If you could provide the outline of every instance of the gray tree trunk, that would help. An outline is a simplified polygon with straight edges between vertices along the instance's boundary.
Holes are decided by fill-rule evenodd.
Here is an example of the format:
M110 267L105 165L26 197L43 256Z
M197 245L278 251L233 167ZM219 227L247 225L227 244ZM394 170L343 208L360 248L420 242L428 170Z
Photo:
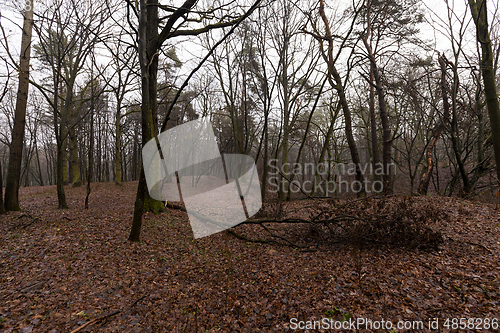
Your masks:
M5 210L20 210L18 196L21 167L23 146L26 118L26 113L29 84L29 69L31 50L31 42L33 22L33 1L28 0L31 4L24 13L23 31L22 33L20 59L19 76L19 84L18 88L14 121L10 151L5 194Z

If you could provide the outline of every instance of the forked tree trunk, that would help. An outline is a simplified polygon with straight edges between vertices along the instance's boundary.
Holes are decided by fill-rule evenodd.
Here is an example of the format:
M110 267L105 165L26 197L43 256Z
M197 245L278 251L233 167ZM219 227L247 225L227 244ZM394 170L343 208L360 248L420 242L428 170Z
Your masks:
M382 137L383 145L383 152L382 156L383 164L383 192L387 194L392 193L392 176L391 172L392 152L392 148L391 133L389 124L389 120L382 83L378 68L376 62L376 60L371 47L364 37L363 41L367 50L371 65L371 72L375 81L375 89L377 94L379 105L379 110L382 126L383 133Z
M428 191L428 187L431 179L434 166L434 162L432 158L432 155L437 142L445 126L440 125L434 129L432 138L427 148L425 153L427 165L427 170L423 174L420 180L418 192L421 195L426 195Z
M449 119L450 111L450 105L448 99L448 90L446 80L446 75L447 61L444 56L439 56L438 61L440 65L441 75L440 83L442 95L443 103L443 120L441 120L439 125L434 128L432 138L426 150L426 154L427 170L423 174L420 180L418 192L421 195L426 195L428 192L428 188L434 167L434 163L432 157L433 151L436 144L439 138L445 127L444 122Z

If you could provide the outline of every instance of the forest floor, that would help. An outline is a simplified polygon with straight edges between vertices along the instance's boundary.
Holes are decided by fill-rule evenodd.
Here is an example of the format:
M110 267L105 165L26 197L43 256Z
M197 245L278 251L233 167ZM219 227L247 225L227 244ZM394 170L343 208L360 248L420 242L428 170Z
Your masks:
M386 200L409 200L418 211L436 210L433 226L442 232L443 240L437 247L428 249L355 241L340 237L325 239L318 228L296 223L273 227L276 233L304 247L255 243L239 239L226 232L195 240L185 212L171 209L160 215L145 214L140 243L126 242L130 229L137 183L125 183L121 188L109 183L93 184L89 210L84 210L85 188L66 189L70 209L58 210L55 186L22 188L20 192L21 212L12 212L0 217L0 333L57 332L243 332L292 331L302 320L301 327L323 319L323 324L358 323L371 319L374 326L391 320L394 332L447 332L464 325L460 332L495 332L495 322L500 319L500 239L499 212L494 206L450 198L432 197L405 199L396 196ZM348 202L340 200L315 203L310 200L297 201L281 206L278 216L307 218L312 209L354 214L360 210L377 212L373 201L367 199ZM271 240L260 225L243 225L232 229L249 237ZM400 319L408 326L423 323L423 329L397 329ZM389 332L389 329L365 329L368 324L355 327L361 332ZM439 329L429 329L429 320L438 320ZM338 331L309 328L308 332ZM356 331L353 327L344 325L346 332ZM460 318L478 318L464 323Z

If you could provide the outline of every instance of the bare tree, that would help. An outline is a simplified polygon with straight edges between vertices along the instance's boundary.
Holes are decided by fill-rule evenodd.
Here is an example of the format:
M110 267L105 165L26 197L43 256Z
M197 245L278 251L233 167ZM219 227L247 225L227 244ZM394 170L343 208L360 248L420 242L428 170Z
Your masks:
M74 111L75 103L74 97L76 81L84 66L88 56L92 51L96 42L104 36L106 27L105 22L109 14L100 7L96 7L89 2L85 8L79 7L77 3L57 0L53 7L49 7L36 22L35 26L40 42L36 47L37 54L43 64L50 69L50 78L52 91L42 84L34 83L43 95L50 106L53 114L53 123L57 145L57 174L56 179L59 208L68 208L64 188L65 179L64 175L66 150L66 144L70 131L74 129L79 120L71 120L70 118Z
M500 108L495 78L494 56L489 32L487 6L485 0L469 0L469 5L476 28L476 37L481 46L482 55L481 60L481 67L484 89L492 133L491 134L494 148L497 176L500 182Z
M259 0L244 14L239 15L235 20L231 14L229 21L224 14L219 18L215 18L215 22L209 23L198 29L189 28L189 16L198 16L201 20L208 11L202 8L195 10L197 0L186 0L181 7L161 7L157 0L140 0L138 7L128 1L129 10L136 13L139 23L136 31L138 38L138 51L141 74L141 108L142 146L150 140L157 137L158 130L157 103L157 77L159 53L167 40L182 36L194 36L202 34L214 29L233 26L239 23L258 7ZM138 187L134 209L134 216L129 237L129 241L139 241L142 222L142 216L146 205L146 209L158 207L161 203L156 203L148 194L145 176L143 168L141 168ZM215 13L228 11L234 2L223 4L215 8L211 8L209 17L213 17ZM183 89L187 84L187 79L174 98L171 106L167 112L162 128L166 127L173 106ZM166 9L167 15L159 19L158 8ZM159 32L160 23L164 24Z
M329 21L326 15L324 1L320 0L319 5L319 14L324 26L324 34L320 33L318 28L313 24L314 31L311 33L319 43L322 56L327 66L327 70L328 80L331 86L337 91L343 112L345 125L345 132L352 160L355 166L356 174L356 180L364 185L364 176L361 170L361 164L357 146L352 127L352 115L345 91L345 84L342 79L336 66L336 62L350 35L353 29L355 20L360 9L355 10L355 14L346 36L344 36L339 47L338 53L334 55L334 37L331 30ZM361 191L357 194L361 196L364 192L364 186ZM327 44L325 49L325 43Z
M6 210L20 210L18 194L20 183L20 177L22 158L24 134L25 130L27 101L28 101L29 77L31 50L31 44L33 21L33 0L27 0L23 20L23 26L21 42L20 59L18 68L19 74L19 85L16 103L16 108L12 133L12 138L10 147L9 164L8 170L4 204Z
M137 76L135 69L137 62L137 53L133 49L135 45L125 40L128 36L124 27L120 27L120 33L114 38L112 44L104 43L112 55L112 67L115 74L115 80L109 85L114 95L115 103L115 185L121 185L123 176L122 169L122 151L123 147L122 142L122 120L125 115L123 113L123 108L126 107L125 102L126 95L138 89L134 81Z

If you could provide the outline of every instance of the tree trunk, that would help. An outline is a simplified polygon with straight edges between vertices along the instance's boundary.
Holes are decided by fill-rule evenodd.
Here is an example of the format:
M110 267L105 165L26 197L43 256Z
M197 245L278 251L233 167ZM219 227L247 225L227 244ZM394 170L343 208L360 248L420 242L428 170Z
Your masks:
M446 73L447 61L443 54L443 56L439 56L438 61L440 65L441 74L441 78L440 83L442 95L443 103L443 120L441 120L439 125L434 129L432 138L427 148L426 153L427 169L422 176L420 180L418 192L421 195L427 195L429 183L432 176L433 169L434 165L432 158L432 154L435 146L441 134L445 127L444 124L449 119L450 111L450 107L448 99L448 90L446 82Z
M477 39L481 45L482 54L481 67L482 75L487 107L490 120L492 141L493 141L497 175L498 180L500 180L500 109L495 79L495 75L493 63L494 58L492 49L492 45L489 34L487 15L486 0L478 0L477 2L473 0L469 0L469 4L477 30Z
M58 200L58 207L61 209L69 208L66 201L64 186L67 182L67 165L68 167L67 158L67 153L66 148L68 140L67 118L69 114L69 109L73 102L73 87L75 78L73 76L68 83L65 99L61 111L61 119L58 127L57 124L57 114L54 112L55 123L55 132L57 140L57 167L56 184Z
M375 81L375 89L377 94L379 105L379 110L383 132L382 138L383 144L383 152L382 156L383 162L383 192L387 194L392 193L392 177L391 173L392 151L391 133L390 130L389 121L383 88L378 68L376 62L376 60L371 47L364 37L363 41L367 50L371 65L371 72Z
M333 49L333 39L328 21L324 9L324 1L320 0L319 12L325 26L326 36L328 43L328 52L324 51L322 42L320 40L321 48L321 53L327 65L328 71L328 79L330 84L338 93L344 116L345 124L345 132L351 156L352 162L355 166L356 176L356 180L362 184L361 191L356 194L359 196L365 195L365 189L364 176L361 170L360 159L352 129L352 124L351 113L341 78L334 64Z
M289 145L289 120L290 112L289 93L288 68L288 64L286 63L287 57L288 44L288 40L289 36L285 36L284 40L285 39L282 52L281 67L282 65L282 73L281 82L283 90L283 140L281 144L281 160L282 170L285 175L289 174L288 152L289 150L288 143ZM288 182L282 177L280 183L279 195L280 199L285 200L291 185L285 186ZM284 19L286 20L286 15Z
M69 173L68 154L68 148L67 150L68 142L68 137L66 137L63 141L63 147L62 151L63 155L63 181L64 185L68 184L69 182Z
M444 128L442 125L434 129L432 138L426 150L427 169L420 179L419 187L418 192L421 195L427 195L429 183L432 175L434 164L432 157L433 151L436 144Z
M74 128L73 128L69 131L70 149L71 166L72 174L72 187L78 187L82 185L80 170L80 166L78 152L78 147L77 136L76 136Z
M121 138L121 125L120 127L121 120L120 105L117 106L117 107L115 127L115 136L116 134L115 141L115 184L119 186L122 184L122 167Z
M181 18L187 19L187 15L196 4L197 0L187 0L177 10L173 11L159 35L158 0L140 0L139 5L138 49L140 69L141 71L141 112L142 134L142 146L146 145L153 137L156 137L158 130L157 107L157 84L158 56L160 49L165 41L173 36L172 31L176 22ZM142 218L143 212L146 207L152 210L164 208L162 203L151 198L147 190L145 174L143 168L141 167L140 177L137 192L132 225L131 232L129 236L129 241L139 241L142 222ZM250 9L252 10L256 8L259 1ZM163 128L168 124L165 120ZM214 28L213 24L208 30ZM220 28L227 25L221 24ZM182 87L178 92L182 91Z
M89 198L91 191L91 184L93 176L93 166L94 136L94 84L92 80L91 93L91 101L90 124L90 131L89 136L90 138L88 156L88 168L87 181L86 192L85 205L85 209L89 209ZM92 72L93 66L91 72L91 78L93 75L93 70Z
M374 171L380 164L380 159L378 149L377 126L376 122L375 105L375 90L373 84L374 79L373 76L373 66L374 65L370 64L370 78L369 85L370 83L369 102L370 122L371 136L372 158L372 165ZM380 177L377 172L375 175L375 181L380 180Z
M332 87L336 89L338 93L344 116L345 124L345 131L350 152L352 161L355 165L356 173L356 180L360 182L364 186L364 175L362 174L359 155L353 133L352 128L352 124L351 113L345 94L344 88L342 84L341 78L334 66L331 66L331 72L329 71L335 79L335 84L330 78L330 83ZM358 195L364 194L364 187L363 187L361 192L358 193Z
M65 155L64 145L62 144L58 144L57 159L57 167L56 184L58 200L58 208L63 209L69 208L66 202L64 187L65 182L64 181L64 160L63 156Z
M321 150L320 155L318 159L318 165L323 162L325 154L329 152L328 145L329 147L329 142L333 133L338 114L340 111L340 105L336 105L335 113L331 112L332 116L331 122L326 135L324 139L325 140ZM316 192L317 186L320 175L319 173L315 173L314 176L314 181L310 195L313 196L317 193ZM330 180L330 177L327 179ZM335 195L334 193L331 195Z
M371 137L372 159L372 164L373 170L376 170L379 165L380 167L380 161L378 144L377 125L376 121L375 104L375 98L374 75L374 65L370 60L369 91L369 101L370 123ZM367 7L367 14L366 12L367 20L367 25L366 40L370 39L370 45L372 45L373 35L372 35L371 12L371 2L372 1L368 0L366 7ZM380 181L380 176L376 172L374 176L374 181Z
M3 179L2 172L1 159L0 162L0 214L4 214L6 211L4 207L3 194L2 192L3 188Z
M18 196L20 176L24 135L29 84L29 69L31 49L31 42L33 22L33 1L28 0L31 4L24 15L23 30L22 34L19 75L19 82L17 96L11 145L10 149L6 188L5 193L5 210L20 210Z
M447 61L452 67L454 76L453 77L453 85L451 91L452 95L451 102L452 100L451 115L451 132L450 130L453 151L455 156L462 180L463 184L463 188L460 195L463 196L468 193L472 190L467 170L466 171L464 160L462 157L461 139L458 127L457 100L457 96L459 85L459 78L456 64ZM447 95L447 91L444 91L444 94Z
M156 84L158 62L156 45L153 44L158 35L158 13L156 0L140 0L139 37L139 60L141 72L141 90L142 94L141 113L142 135L142 147L153 138L156 133L157 127L157 120L155 116L157 104L156 96L157 94ZM147 185L144 171L141 165L139 180L134 209L134 215L129 240L135 242L139 241L142 223L142 217L145 207L151 199L147 190Z

